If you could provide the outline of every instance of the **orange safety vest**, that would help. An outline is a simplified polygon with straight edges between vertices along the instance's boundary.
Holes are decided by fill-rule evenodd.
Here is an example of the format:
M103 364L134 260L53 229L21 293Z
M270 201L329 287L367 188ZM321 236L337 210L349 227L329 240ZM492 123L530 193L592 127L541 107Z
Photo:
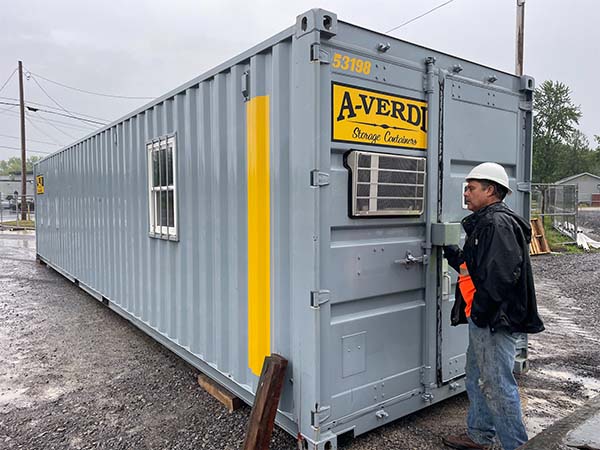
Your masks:
M476 290L469 273L465 262L460 265L460 271L458 279L459 288L463 298L466 304L465 311L466 317L470 317L471 313L472 304L473 300Z

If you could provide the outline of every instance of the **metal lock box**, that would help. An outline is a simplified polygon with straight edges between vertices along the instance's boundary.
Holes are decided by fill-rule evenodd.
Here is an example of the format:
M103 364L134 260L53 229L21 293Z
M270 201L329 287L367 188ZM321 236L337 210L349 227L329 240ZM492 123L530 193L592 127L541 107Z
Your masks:
M432 245L440 246L457 245L460 243L461 231L462 228L460 223L433 223L431 228L432 236Z

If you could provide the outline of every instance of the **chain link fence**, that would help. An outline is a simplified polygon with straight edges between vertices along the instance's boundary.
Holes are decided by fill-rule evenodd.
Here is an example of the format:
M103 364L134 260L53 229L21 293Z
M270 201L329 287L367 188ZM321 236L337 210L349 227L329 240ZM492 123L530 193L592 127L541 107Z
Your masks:
M532 184L531 197L531 217L539 217L545 226L552 225L552 227L576 241L577 237L578 190L578 186L573 184L562 185L552 184Z

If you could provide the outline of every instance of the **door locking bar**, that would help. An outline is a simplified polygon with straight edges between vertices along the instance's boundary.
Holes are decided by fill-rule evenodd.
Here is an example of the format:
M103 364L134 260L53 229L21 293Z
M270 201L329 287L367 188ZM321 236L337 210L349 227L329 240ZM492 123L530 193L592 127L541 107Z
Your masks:
M429 256L425 255L420 255L422 256L415 257L409 249L406 253L405 259L399 259L394 261L394 264L404 265L407 270L411 265L420 263L424 265L428 264L429 260Z

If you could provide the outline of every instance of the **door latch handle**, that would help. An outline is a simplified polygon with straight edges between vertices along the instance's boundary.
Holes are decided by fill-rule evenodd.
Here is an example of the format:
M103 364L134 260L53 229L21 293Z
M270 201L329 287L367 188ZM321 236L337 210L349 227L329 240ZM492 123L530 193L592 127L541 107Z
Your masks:
M443 285L442 292L442 296L444 300L448 300L450 295L451 285L452 279L449 273L445 272L443 275L444 284Z
M403 265L408 269L412 265L420 263L425 265L429 262L429 257L425 255L420 255L422 256L415 257L409 249L406 253L405 259L399 259L394 261L394 264L399 264Z

